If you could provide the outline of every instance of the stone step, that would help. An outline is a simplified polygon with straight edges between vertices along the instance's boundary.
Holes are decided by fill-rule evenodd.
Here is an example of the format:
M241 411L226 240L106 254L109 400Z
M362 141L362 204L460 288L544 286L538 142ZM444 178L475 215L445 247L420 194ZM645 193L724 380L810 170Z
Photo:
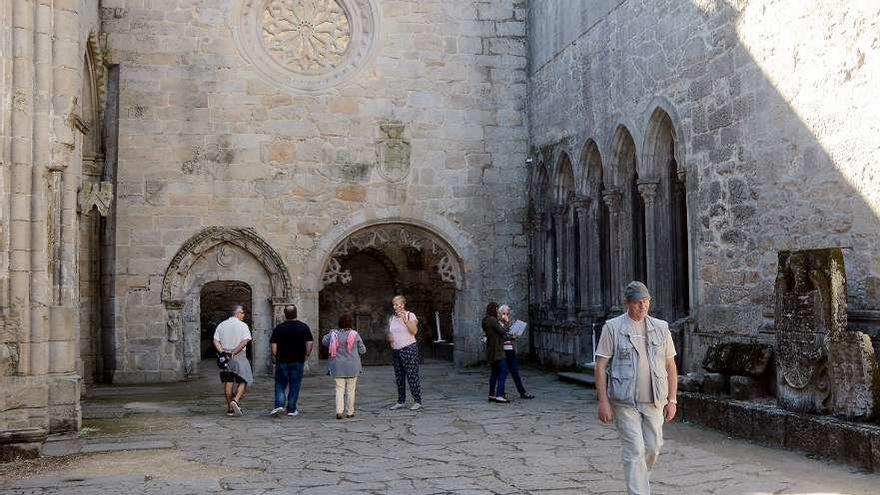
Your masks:
M595 388L595 379L592 374L577 372L559 372L557 375L560 381L582 385L591 388Z

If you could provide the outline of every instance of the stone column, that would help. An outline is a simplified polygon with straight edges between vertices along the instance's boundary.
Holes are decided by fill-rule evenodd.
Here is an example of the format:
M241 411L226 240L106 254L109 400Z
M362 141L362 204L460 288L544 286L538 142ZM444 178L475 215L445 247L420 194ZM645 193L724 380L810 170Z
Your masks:
M600 199L596 201L591 201L591 207L587 221L588 229L587 233L588 241L588 251L590 255L587 261L589 282L587 300L589 305L595 308L602 306L603 298L604 284L602 250L602 243L603 241L600 226L602 219L602 203ZM605 270L610 269L606 265Z
M319 340L320 336L319 327L319 290L303 290L298 295L296 303L298 311L298 318L309 326L311 330L315 344L315 348L306 363L306 371L313 374L319 372Z
M10 310L18 316L18 374L27 375L32 373L31 356L30 314L31 306L31 224L32 210L31 203L34 136L33 121L35 108L34 79L34 21L35 8L33 0L12 1L13 55L12 79L14 99L11 103L11 173L10 214L11 224L10 247Z
M553 275L554 280L556 280L556 288L555 297L557 308L561 307L565 307L566 302L565 279L565 266L566 262L565 257L565 231L567 223L566 220L566 210L564 206L560 206L554 209L553 215L555 226L556 245L555 254L556 258L553 264L555 268Z
M544 267L543 303L549 307L553 300L554 290L553 278L555 275L553 271L553 253L551 241L556 242L550 237L555 235L551 228L553 223L552 214L546 211L542 220L544 225L543 234L541 238L543 246L542 248L543 258L542 262Z
M609 210L609 232L610 242L609 263L611 287L611 301L609 301L613 310L621 310L623 306L621 281L625 279L624 267L622 262L621 241L620 236L621 206L622 194L618 188L607 188L603 194L603 198Z
M638 188L645 204L645 235L647 279L647 284L650 290L658 294L663 292L657 277L658 271L656 220L656 199L659 182L651 180L639 181Z
M577 214L577 229L579 253L578 264L577 268L579 276L577 282L579 286L579 298L577 302L577 306L579 310L586 309L590 304L590 287L593 283L590 267L594 257L591 243L593 240L590 236L589 230L591 210L591 198L587 197L582 197L572 204Z
M544 214L542 209L536 209L534 215L531 220L530 227L532 250L531 248L532 286L530 289L530 294L531 304L538 306L542 303L543 287L541 282L543 274L543 239L545 234L542 219Z

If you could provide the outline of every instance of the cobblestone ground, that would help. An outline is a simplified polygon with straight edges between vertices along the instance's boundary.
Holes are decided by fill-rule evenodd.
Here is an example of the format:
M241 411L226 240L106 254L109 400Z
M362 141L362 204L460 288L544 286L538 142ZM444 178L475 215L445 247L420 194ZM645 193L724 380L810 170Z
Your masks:
M266 415L272 405L272 381L263 377L243 403L245 417L226 418L218 379L212 375L186 383L162 386L100 388L84 405L84 429L82 437L47 443L43 460L0 465L0 492L7 494L154 494L169 495L202 493L403 494L585 494L624 493L617 432L597 422L594 391L556 381L556 375L526 370L525 382L538 399L505 405L486 403L485 371L457 371L447 364L431 363L423 367L424 410L418 412L386 410L395 398L392 369L385 367L368 367L360 385L357 417L349 420L335 421L330 377L308 376L303 387L300 418L272 418ZM800 454L757 447L688 425L674 424L667 427L667 441L654 477L655 494L880 494L880 476L858 473L846 467L809 459Z

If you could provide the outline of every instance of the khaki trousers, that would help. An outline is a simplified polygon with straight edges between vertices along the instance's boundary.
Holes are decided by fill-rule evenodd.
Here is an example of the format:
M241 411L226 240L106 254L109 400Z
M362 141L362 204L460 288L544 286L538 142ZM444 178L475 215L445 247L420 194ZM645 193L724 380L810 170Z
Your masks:
M354 414L355 399L357 382L357 377L351 377L349 378L335 378L336 404L336 414Z
M663 409L657 407L652 403L637 403L635 407L628 405L612 403L616 426L622 443L622 453L624 472L629 495L650 495L649 478L650 472L657 460L663 443L662 427L664 422Z

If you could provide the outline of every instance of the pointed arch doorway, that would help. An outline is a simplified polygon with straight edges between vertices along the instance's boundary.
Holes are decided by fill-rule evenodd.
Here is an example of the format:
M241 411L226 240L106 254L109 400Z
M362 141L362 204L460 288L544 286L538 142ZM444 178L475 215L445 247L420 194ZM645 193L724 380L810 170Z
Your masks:
M387 340L387 327L391 312L391 298L398 293L407 297L407 308L416 314L419 320L418 342L423 356L452 361L455 342L455 305L461 286L462 269L460 259L450 246L438 236L426 229L403 223L390 223L366 227L351 234L335 247L326 261L322 277L323 287L319 294L319 329L322 337L335 328L340 314L349 313L354 317L356 328L365 342L367 353L363 359L365 365L391 364L391 350Z

